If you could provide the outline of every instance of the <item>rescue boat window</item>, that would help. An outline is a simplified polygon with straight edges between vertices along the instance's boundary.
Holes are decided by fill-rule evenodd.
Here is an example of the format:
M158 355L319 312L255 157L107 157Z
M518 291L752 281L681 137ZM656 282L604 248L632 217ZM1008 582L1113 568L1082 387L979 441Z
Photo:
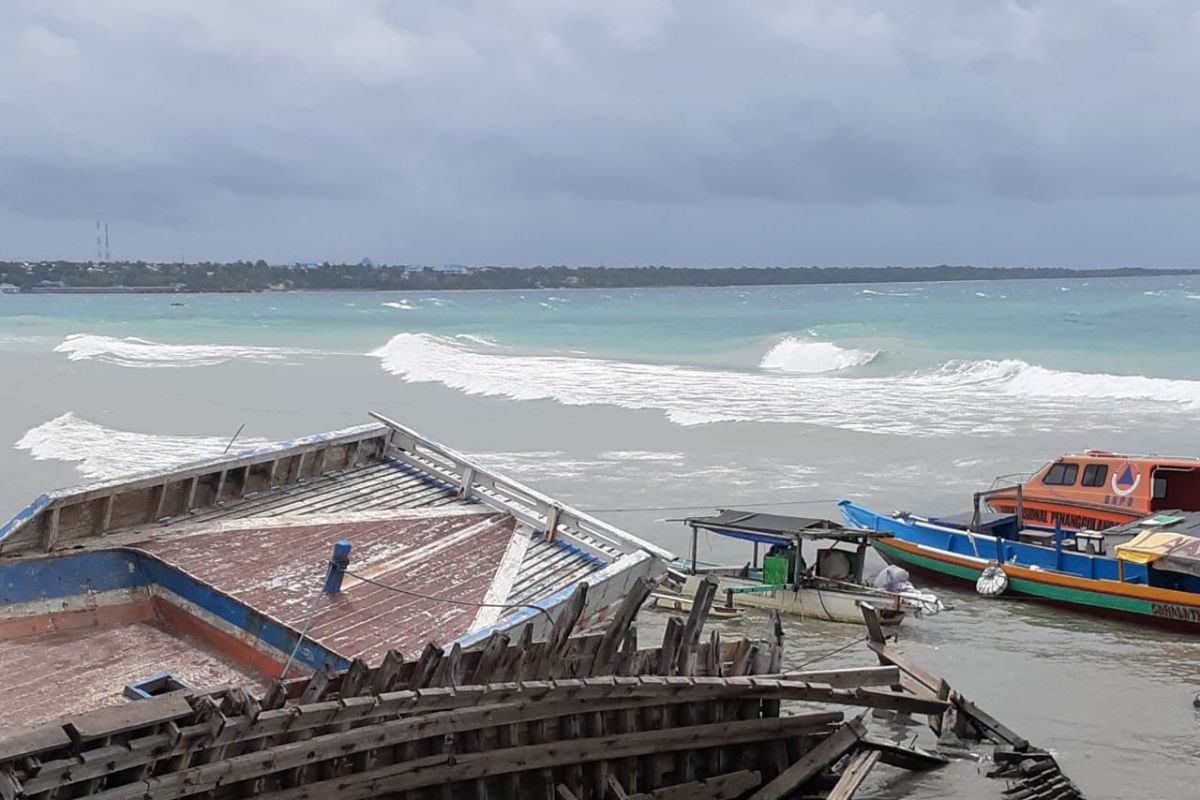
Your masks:
M1104 464L1093 464L1085 466L1082 481L1082 486L1091 487L1098 487L1104 485L1108 470L1108 466Z
M1075 485L1078 474L1078 464L1068 463L1057 463L1051 467L1042 480L1042 483L1048 485Z

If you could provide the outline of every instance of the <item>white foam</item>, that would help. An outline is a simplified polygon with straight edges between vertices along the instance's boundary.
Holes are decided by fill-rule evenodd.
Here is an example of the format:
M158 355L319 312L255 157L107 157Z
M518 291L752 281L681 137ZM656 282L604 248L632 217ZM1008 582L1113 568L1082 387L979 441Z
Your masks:
M15 445L19 449L28 451L36 459L76 462L77 469L85 475L100 479L114 478L136 473L174 467L194 461L221 455L229 445L233 434L226 437L163 436L116 430L89 421L68 412L28 431ZM234 442L232 453L268 444L267 440L253 437L240 437Z
M1189 299L1198 300L1200 300L1200 295L1189 294L1185 296Z
M861 290L860 294L870 296L912 297L916 295L916 292L884 291L883 292L869 289Z
M641 451L610 451L602 452L599 456L602 460L615 461L649 461L654 462L673 461L681 461L684 457L683 453L675 452Z
M386 302L382 303L383 306L399 310L414 310L417 308L406 301L400 301L398 302Z
M760 366L765 369L797 373L818 373L835 371L865 365L878 357L878 351L868 351L841 347L829 342L805 341L792 337L788 337L779 342L766 353L760 362Z
M238 359L248 360L259 363L280 362L299 355L314 355L316 351L289 348L210 344L166 344L133 337L119 338L110 336L86 334L72 334L54 348L54 352L65 353L71 361L92 360L128 367L143 368L211 366Z
M453 339L427 334L401 333L370 354L379 358L384 369L411 382L435 382L472 394L523 400L551 400L571 406L602 405L661 412L679 425L742 421L812 424L866 432L905 434L1001 434L1018 426L1034 431L1089 430L1120 430L1147 413L1200 413L1200 381L1062 372L1014 360L957 361L932 370L893 376L851 378L835 373L797 374L780 371L713 370L556 355L523 355L500 351L481 352Z

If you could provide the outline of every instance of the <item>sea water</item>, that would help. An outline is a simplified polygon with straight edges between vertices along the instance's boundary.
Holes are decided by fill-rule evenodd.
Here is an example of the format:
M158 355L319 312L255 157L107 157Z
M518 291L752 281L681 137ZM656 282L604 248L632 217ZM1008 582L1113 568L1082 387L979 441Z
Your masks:
M682 553L691 546L679 516L742 505L801 515L837 517L833 501L844 496L882 510L968 511L971 495L1001 476L1029 472L1064 451L1094 448L1200 455L1200 276L1150 278L693 289L405 293L268 293L252 295L0 296L0 367L6 384L0 426L0 515L12 514L45 489L165 466L273 440L369 422L366 411L378 410L524 481ZM942 590L955 609L937 617L905 622L900 641L913 657L1036 743L1053 749L1090 797L1187 797L1200 762L1193 697L1200 688L1200 641L1026 603L983 601L968 591ZM788 620L789 663L797 664L854 640L854 627ZM945 772L918 777L916 797L993 797L995 784L967 793L957 779L977 766L962 760ZM911 789L914 780L883 768L872 776L873 797L896 797ZM701 538L700 559L733 562L749 557L737 544ZM828 664L866 663L854 648ZM752 614L732 628L753 633L762 620Z

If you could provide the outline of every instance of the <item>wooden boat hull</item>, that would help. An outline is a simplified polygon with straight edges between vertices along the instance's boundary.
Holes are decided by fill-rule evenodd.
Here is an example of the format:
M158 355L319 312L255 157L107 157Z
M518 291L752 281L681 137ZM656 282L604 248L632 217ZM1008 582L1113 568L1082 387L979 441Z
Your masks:
M877 608L882 625L897 625L903 620L904 612L900 607L898 598L872 594L868 592L855 592L833 589L801 588L797 590L783 589L732 594L734 607L745 607L779 611L785 614L842 623L862 624L863 618L858 602L868 601ZM728 589L761 587L759 582L726 576L717 576L719 583L717 604L727 603ZM702 576L689 576L682 591L684 596L694 596Z
M1115 614L1200 633L1200 595L1103 578L1089 578L1041 568L1005 563L1001 566L1008 578L1008 592L1041 600L1062 604L1093 613ZM875 514L846 503L841 508L848 523L893 533L891 538L874 542L873 547L887 560L914 570L974 584L983 570L996 560L985 557L995 545L992 537L975 535L980 556L953 551L954 538L967 539L966 534L940 529L925 529L905 521Z

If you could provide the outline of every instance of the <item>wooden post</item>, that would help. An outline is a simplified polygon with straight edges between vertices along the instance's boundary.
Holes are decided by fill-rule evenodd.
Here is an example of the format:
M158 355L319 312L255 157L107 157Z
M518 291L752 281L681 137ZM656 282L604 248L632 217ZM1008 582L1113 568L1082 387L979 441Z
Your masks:
M474 479L475 473L474 467L470 465L466 465L463 470L457 495L460 499L465 499L469 496Z
M546 528L543 535L543 543L550 543L555 539L562 509L556 505L551 505L547 515Z
M43 529L40 544L42 549L48 552L54 547L58 536L60 508L55 505L45 517L43 523Z
M698 528L693 524L692 529L691 560L691 572L693 575L697 574L697 557L698 535Z
M1016 487L1016 511L1018 523L1018 533L1024 526L1023 499L1023 494L1022 487L1019 483Z

